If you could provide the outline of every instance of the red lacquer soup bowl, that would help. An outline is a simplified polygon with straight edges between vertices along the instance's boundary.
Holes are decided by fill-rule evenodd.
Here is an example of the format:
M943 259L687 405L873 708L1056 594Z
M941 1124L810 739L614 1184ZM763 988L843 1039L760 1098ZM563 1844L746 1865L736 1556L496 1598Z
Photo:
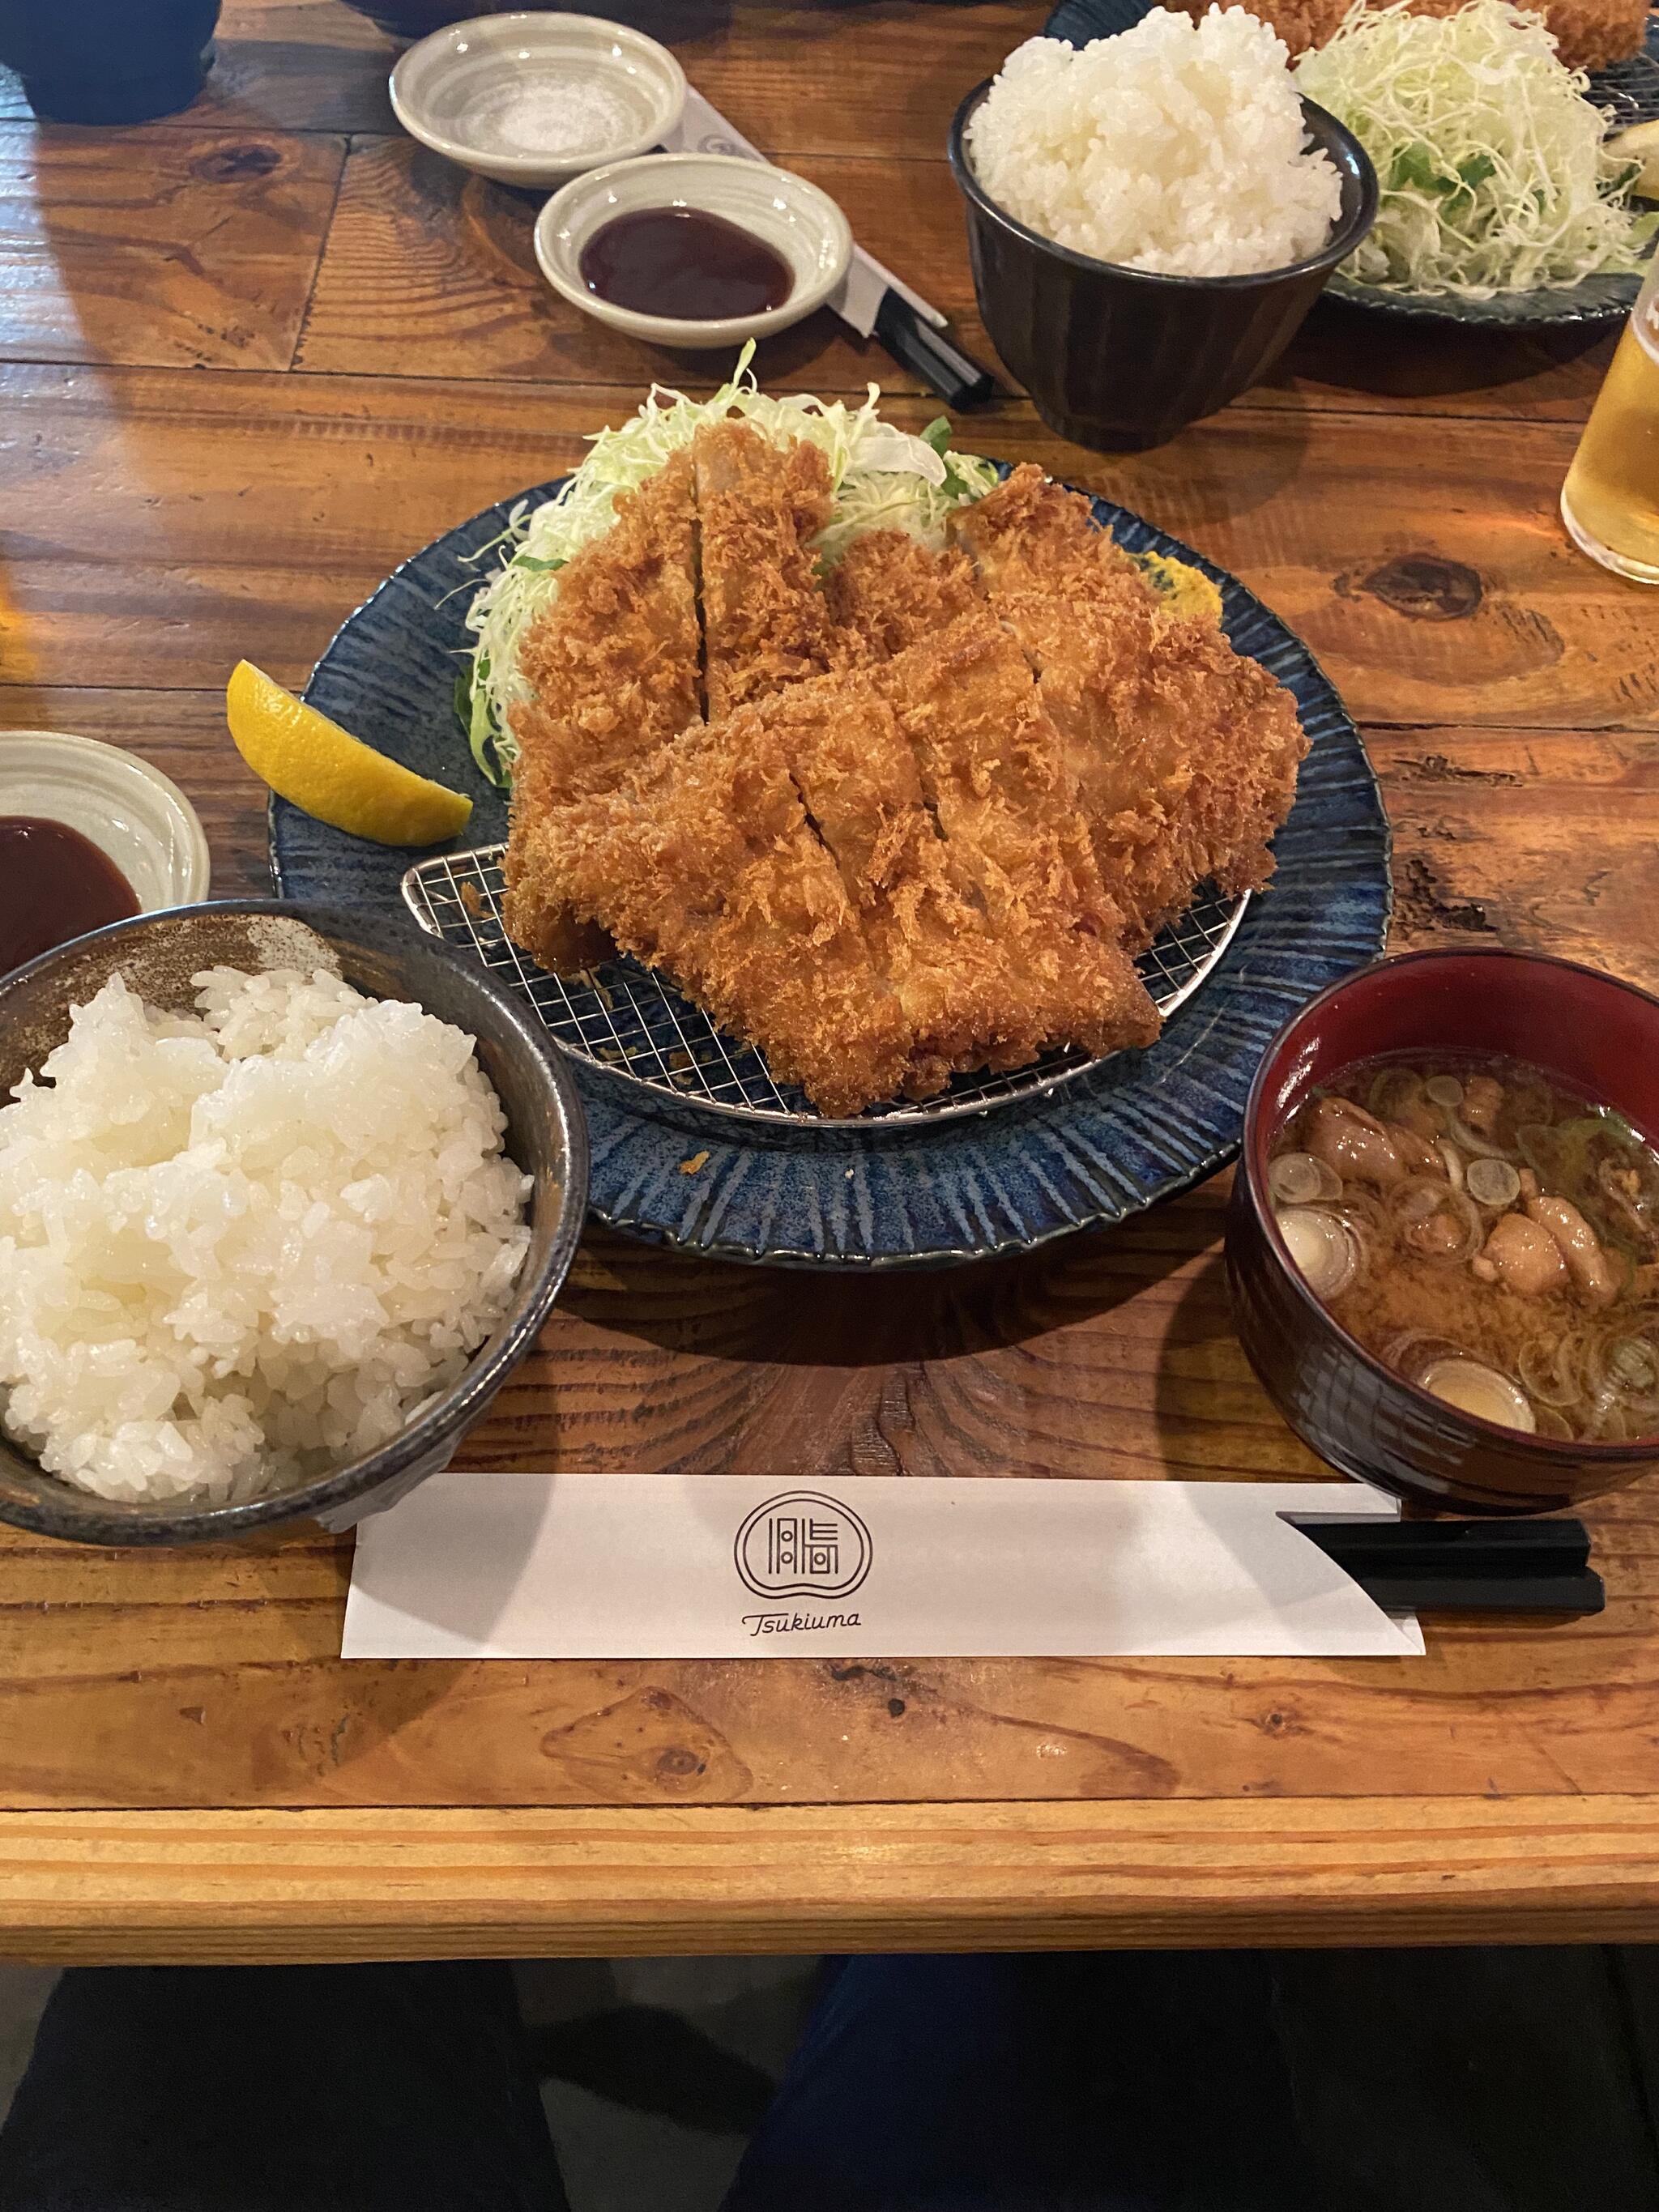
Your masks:
M1529 1063L1622 1115L1651 1142L1659 1132L1659 1000L1607 975L1547 957L1496 951L1423 952L1380 963L1330 988L1291 1019L1267 1051L1250 1092L1226 1236L1226 1261L1235 1323L1249 1362L1288 1424L1317 1453L1338 1469L1425 1504L1467 1511L1510 1513L1556 1510L1627 1483L1659 1466L1659 1437L1620 1443L1559 1440L1504 1428L1448 1404L1403 1380L1362 1348L1321 1305L1291 1260L1275 1227L1266 1176L1273 1139L1311 1091L1352 1062L1395 1053L1495 1054Z

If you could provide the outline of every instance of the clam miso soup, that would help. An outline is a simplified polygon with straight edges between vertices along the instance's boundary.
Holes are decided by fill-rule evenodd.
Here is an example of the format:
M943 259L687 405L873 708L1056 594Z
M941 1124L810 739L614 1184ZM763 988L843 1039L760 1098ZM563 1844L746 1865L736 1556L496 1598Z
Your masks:
M1272 1201L1285 1243L1310 1286L1348 1334L1403 1377L1466 1411L1518 1430L1557 1438L1618 1442L1659 1437L1659 1154L1621 1117L1530 1066L1506 1060L1390 1057L1356 1063L1313 1094L1276 1136L1268 1170Z

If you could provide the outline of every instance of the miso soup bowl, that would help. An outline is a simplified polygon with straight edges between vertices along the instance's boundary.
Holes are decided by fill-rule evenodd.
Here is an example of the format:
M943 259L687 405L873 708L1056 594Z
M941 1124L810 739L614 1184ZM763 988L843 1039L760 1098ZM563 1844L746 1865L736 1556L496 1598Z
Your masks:
M1226 1227L1226 1266L1235 1324L1249 1362L1285 1421L1317 1455L1341 1471L1429 1506L1478 1513L1529 1513L1566 1508L1659 1468L1659 1437L1620 1443L1560 1441L1507 1429L1449 1405L1393 1373L1341 1328L1309 1288L1277 1231L1267 1181L1270 1150L1277 1133L1313 1091L1352 1062L1386 1054L1496 1054L1529 1063L1622 1114L1650 1140L1659 1130L1659 1000L1630 985L1574 963L1539 955L1477 951L1425 952L1381 962L1325 990L1284 1027L1264 1056L1247 1102L1242 1152Z

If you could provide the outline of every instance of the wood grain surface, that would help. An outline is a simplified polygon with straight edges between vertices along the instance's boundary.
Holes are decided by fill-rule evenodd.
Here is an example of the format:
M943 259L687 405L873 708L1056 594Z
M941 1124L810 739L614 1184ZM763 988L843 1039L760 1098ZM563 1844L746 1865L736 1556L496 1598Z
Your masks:
M0 1939L15 1956L54 1961L294 1960L640 1952L996 1948L1252 1942L1290 1946L1460 1941L1644 1939L1659 1933L1659 1826L1650 1802L1620 1797L1303 1803L1292 1827L1273 1805L988 1806L862 1808L855 1820L820 1808L775 1812L374 1813L0 1814Z
M1610 1605L1595 1620L1436 1620L1423 1661L343 1664L337 1656L350 1543L315 1532L168 1554L82 1551L0 1530L0 1950L46 1958L298 1957L982 1943L1422 1941L1659 1934L1659 1497L1636 1490L1590 1512ZM402 557L480 507L565 470L653 376L703 390L728 364L633 347L556 304L533 274L531 201L447 167L395 133L384 89L395 48L335 0L229 0L210 89L188 112L125 133L38 130L0 80L0 728L67 727L131 746L182 783L207 824L220 893L264 890L264 799L224 735L222 684L241 655L298 684L343 615ZM1232 567L1310 642L1364 725L1395 830L1395 945L1483 942L1556 950L1659 988L1659 633L1653 601L1571 550L1554 501L1608 347L1455 338L1406 342L1327 306L1268 384L1153 454L1113 459L1062 445L1018 398L957 425L960 442L1106 491ZM539 1346L465 1445L467 1464L752 1472L1255 1477L1318 1472L1255 1385L1231 1331L1218 1250L1225 1179L1131 1223L1019 1260L892 1285L704 1265L592 1231ZM612 11L674 42L694 80L759 143L838 193L864 240L948 308L983 351L943 134L959 95L1042 20L1038 8L883 0L848 7L646 0ZM850 393L878 378L913 427L938 410L886 356L819 315L763 351L769 384Z
M268 373L213 375L0 365L0 407L10 433L0 452L0 503L20 518L0 558L0 645L9 680L42 685L211 687L245 654L284 682L301 681L340 619L398 562L461 518L573 466L587 431L636 404L638 388ZM1022 401L963 422L963 444L1016 461L1030 459L1137 510L1234 570L1308 641L1362 721L1636 728L1659 726L1659 628L1642 592L1579 556L1554 520L1554 502L1577 438L1568 423L1233 409L1150 454L1108 458L1058 441ZM936 401L896 398L892 417L917 428L938 410ZM36 507L30 487L49 478L52 499Z
M708 385L711 357L723 373L731 357L671 352L599 326L554 294L539 276L532 241L538 200L458 169L408 138L354 139L295 364L313 370L587 383L602 375L634 388L657 380L693 390ZM1322 304L1269 383L1247 394L1237 406L1583 420L1612 354L1612 340L1586 342L1582 332L1520 340L1465 331L1431 347L1333 301ZM896 191L890 158L809 152L788 155L789 164L841 201L860 241L950 316L969 351L994 364L996 353L978 313L965 252L962 198L943 161L906 160ZM921 392L915 376L823 309L760 349L757 371L767 383L824 392L860 392L872 379L890 392ZM752 131L752 118L734 104L732 119Z
M287 368L292 356L340 181L346 145L338 138L138 129L120 135L6 124L0 128L0 358L225 368Z

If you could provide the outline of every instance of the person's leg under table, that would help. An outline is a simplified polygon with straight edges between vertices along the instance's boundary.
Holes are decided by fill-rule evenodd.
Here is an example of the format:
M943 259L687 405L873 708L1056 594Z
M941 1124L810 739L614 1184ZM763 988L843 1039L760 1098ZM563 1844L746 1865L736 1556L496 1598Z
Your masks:
M46 2005L32 2060L0 2136L0 2203L9 2212L568 2212L539 2097L526 2057L510 1970L506 1965L461 1963L314 1967L89 1969L68 1972Z
M771 2111L760 2125L726 2201L726 2212L1305 2212L1316 2203L1296 2127L1290 2084L1273 2027L1270 1963L1258 1954L871 1957L834 1967Z

